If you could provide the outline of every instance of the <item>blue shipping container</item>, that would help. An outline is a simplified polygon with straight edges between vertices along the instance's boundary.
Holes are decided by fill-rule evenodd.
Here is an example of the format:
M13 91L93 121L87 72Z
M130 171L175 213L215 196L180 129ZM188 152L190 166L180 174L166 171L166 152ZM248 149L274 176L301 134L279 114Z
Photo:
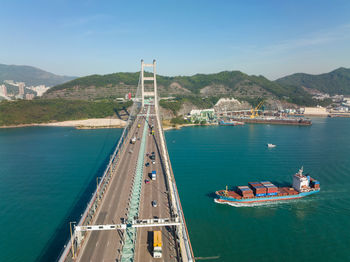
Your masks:
M273 196L279 194L276 192L274 193L267 193L268 196Z
M264 193L262 194L256 194L256 196L259 196L257 197L262 196L266 196L266 194Z

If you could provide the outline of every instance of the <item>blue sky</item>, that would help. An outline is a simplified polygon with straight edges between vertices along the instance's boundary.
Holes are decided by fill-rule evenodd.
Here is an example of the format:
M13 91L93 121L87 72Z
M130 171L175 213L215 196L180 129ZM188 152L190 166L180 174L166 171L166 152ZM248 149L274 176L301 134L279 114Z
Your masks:
M0 63L30 65L58 74L82 76L96 73L101 74L116 72L133 72L139 70L141 57L147 62L157 58L159 75L191 75L197 73L212 73L227 70L239 70L248 74L263 75L272 80L295 72L318 73L328 72L341 66L350 68L350 1L346 0L323 1L319 0L269 0L235 0L159 1L155 0L143 1L63 0L35 1L1 0L0 25Z

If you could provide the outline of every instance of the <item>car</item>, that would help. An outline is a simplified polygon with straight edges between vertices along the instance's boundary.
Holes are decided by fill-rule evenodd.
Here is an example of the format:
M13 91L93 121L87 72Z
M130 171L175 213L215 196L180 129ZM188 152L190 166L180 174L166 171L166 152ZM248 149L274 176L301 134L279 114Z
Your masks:
M157 207L157 203L156 200L153 200L152 202L152 206L155 207Z
M150 165L148 161L145 165L147 167Z
M145 184L151 183L150 182L150 180L146 179L145 180Z
M154 159L152 162L153 166L155 163Z

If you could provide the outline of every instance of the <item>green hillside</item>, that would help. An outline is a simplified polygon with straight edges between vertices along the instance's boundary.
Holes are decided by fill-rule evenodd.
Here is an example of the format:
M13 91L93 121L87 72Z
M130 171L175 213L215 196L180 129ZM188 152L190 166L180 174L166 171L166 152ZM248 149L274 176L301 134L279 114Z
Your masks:
M299 87L303 86L309 88L316 89L325 93L328 93L332 95L337 94L350 95L350 69L344 68L340 68L328 73L318 75L314 75L299 73L284 77L275 81L282 85L290 85Z
M61 76L53 74L31 66L14 65L10 65L0 64L0 84L5 80L13 80L16 82L25 82L27 86L35 85L34 86L40 85L53 86L72 80L77 77L67 76Z
M114 115L121 109L125 107L126 108L130 106L132 102L123 103L119 103L112 101L104 101L96 102L72 100L52 99L48 100L42 99L36 99L34 100L1 101L0 106L0 126L37 123L45 123L55 121L75 120L93 118L102 118Z
M262 76L250 76L239 71L225 71L220 73L210 74L198 74L191 76L180 76L170 77L158 75L157 80L160 96L195 96L203 97L218 96L223 97L232 96L240 98L272 97L272 98L302 105L314 105L316 102L312 100L311 95L302 88L297 86L290 86L271 81ZM105 75L93 75L79 78L52 88L43 96L47 98L60 98L71 99L94 100L109 98L124 97L126 93L130 92L135 93L139 78L139 73L117 73Z

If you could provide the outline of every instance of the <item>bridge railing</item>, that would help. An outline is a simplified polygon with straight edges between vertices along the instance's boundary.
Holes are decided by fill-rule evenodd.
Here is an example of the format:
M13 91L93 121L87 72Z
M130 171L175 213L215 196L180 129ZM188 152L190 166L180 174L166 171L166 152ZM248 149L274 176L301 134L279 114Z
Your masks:
M116 147L104 172L98 184L96 189L87 205L87 206L77 226L85 226L90 224L93 219L102 198L113 175L116 165L119 161L120 156L120 152L124 149L125 141L129 139L129 131L132 127L135 121L137 114L141 107L140 100L139 102L136 96L127 123L124 129ZM73 253L72 246L76 251L79 246L75 238L70 237L65 244L61 253L57 261L62 262L73 262ZM85 231L82 235L83 238L86 233ZM74 231L71 236L75 235Z
M167 163L169 170L166 171L171 179L168 179L168 186L172 188L171 190L175 196L170 196L174 198L174 206L172 205L171 210L175 208L180 219L181 224L180 228L182 232L176 232L176 233L181 241L181 238L184 242L185 253L181 252L182 256L185 255L186 257L182 257L182 261L191 261L189 262L195 261L194 258L192 247L190 242L184 215L183 213L181 204L174 176L168 151L163 128L161 123L159 111L158 110L158 105L156 108L157 121L159 122L159 133L160 131L163 146L162 147L164 151L163 153L164 159Z

